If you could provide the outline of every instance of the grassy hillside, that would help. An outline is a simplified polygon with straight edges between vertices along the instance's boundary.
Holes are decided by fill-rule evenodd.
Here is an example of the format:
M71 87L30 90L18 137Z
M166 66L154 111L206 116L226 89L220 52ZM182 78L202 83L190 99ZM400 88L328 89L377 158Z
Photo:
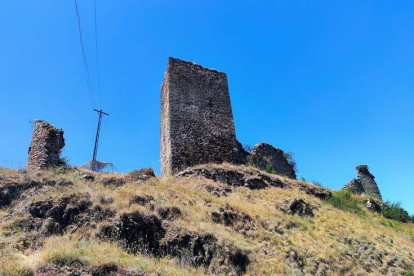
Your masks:
M383 215L369 211L365 206L364 197L356 196L337 202L337 193L330 198L322 199L305 192L303 186L315 187L311 184L259 172L283 184L278 187L265 187L257 188L229 185L203 177L191 176L164 178L152 178L142 181L133 174L96 174L78 169L74 169L61 173L51 171L31 172L0 169L0 275L201 275L211 273L233 275L378 275L411 275L414 267L414 225L386 219ZM246 167L226 165L207 165L203 167L247 172L253 175L259 171Z

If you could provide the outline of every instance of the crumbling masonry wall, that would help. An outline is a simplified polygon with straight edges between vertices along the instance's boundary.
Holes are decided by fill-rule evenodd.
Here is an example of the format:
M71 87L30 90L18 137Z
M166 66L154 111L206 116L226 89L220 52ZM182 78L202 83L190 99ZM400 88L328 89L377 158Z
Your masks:
M231 105L226 74L212 69L208 69L194 63L172 58L170 57L161 91L161 169L162 176L168 176L179 170L198 164L230 162L235 163L242 163L243 154L240 154L240 145L236 140L235 130Z
M276 148L269 144L265 143L261 143L253 147L251 155L248 158L250 165L251 165L263 170L266 170L267 166L271 164L273 171L280 175L283 175L289 178L296 179L296 174L294 166L290 164L286 157L284 152L280 149Z
M61 163L60 159L60 155L61 151L65 144L63 133L64 133L62 129L55 128L54 126L44 121L40 120L35 120L31 143L29 150L29 154L27 166L27 170L40 170L47 169L51 167L59 165Z
M369 172L369 169L367 165L360 165L356 167L357 173L357 179L354 179L345 185L344 189L350 189L354 192L360 194L365 194L373 196L382 199L382 197L374 176Z

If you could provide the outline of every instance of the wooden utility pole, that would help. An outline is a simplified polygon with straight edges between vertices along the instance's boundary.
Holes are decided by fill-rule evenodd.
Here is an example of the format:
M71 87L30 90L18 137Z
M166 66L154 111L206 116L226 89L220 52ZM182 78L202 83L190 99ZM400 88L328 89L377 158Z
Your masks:
M96 171L97 171L96 162L96 161L98 146L100 132L101 122L102 117L105 115L109 116L110 115L106 113L101 110L93 109L94 111L98 112L99 116L99 118L97 130L96 136L94 149L93 156L91 164L91 170Z

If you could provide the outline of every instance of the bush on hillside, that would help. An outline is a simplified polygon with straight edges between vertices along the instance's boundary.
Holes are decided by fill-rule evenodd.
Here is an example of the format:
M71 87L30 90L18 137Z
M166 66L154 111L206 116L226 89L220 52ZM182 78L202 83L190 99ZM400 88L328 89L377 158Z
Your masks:
M414 269L411 269L406 271L401 275L406 276L414 276Z
M294 159L293 157L293 153L291 152L286 152L285 151L284 156L289 164L290 164L293 170L297 173L298 171L297 167L297 163Z
M248 144L244 144L246 145L243 145L243 149L248 153L251 154L252 152L252 146Z
M412 221L413 218L409 216L408 212L402 208L400 202L395 202L389 203L391 202L386 202L383 207L382 209L382 213L385 218L391 219L406 223L407 222Z
M265 169L267 173L272 174L276 174L276 171L274 170L272 165L271 164L267 164Z
M334 207L357 214L361 215L365 214L358 204L358 199L354 198L351 192L347 190L343 190L339 191L335 191L332 193L332 197L327 199L326 201L334 206Z

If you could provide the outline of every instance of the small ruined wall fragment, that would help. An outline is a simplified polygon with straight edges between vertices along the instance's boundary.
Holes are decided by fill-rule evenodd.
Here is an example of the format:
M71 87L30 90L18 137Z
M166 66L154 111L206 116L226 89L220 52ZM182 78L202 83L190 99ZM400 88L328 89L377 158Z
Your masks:
M289 178L296 179L296 175L294 167L290 164L285 156L284 152L280 149L276 148L269 144L265 143L261 143L253 147L251 155L249 156L249 160L250 164L260 169L265 170L268 165L270 164L275 172L280 175L283 175Z
M376 197L381 199L382 197L377 184L375 180L373 179L375 178L369 171L369 169L367 165L361 165L356 167L356 168L358 172L358 178L360 181L364 189L365 193Z
M354 192L358 194L365 194L373 196L382 199L382 197L374 176L369 172L369 169L367 165L360 165L356 167L357 173L357 179L354 179L345 185L344 189L350 189Z
M62 129L55 128L53 125L41 120L35 120L31 143L29 150L29 154L27 166L27 170L40 170L47 169L54 166L60 165L60 154L62 149L65 145L65 143L63 135L64 133Z

